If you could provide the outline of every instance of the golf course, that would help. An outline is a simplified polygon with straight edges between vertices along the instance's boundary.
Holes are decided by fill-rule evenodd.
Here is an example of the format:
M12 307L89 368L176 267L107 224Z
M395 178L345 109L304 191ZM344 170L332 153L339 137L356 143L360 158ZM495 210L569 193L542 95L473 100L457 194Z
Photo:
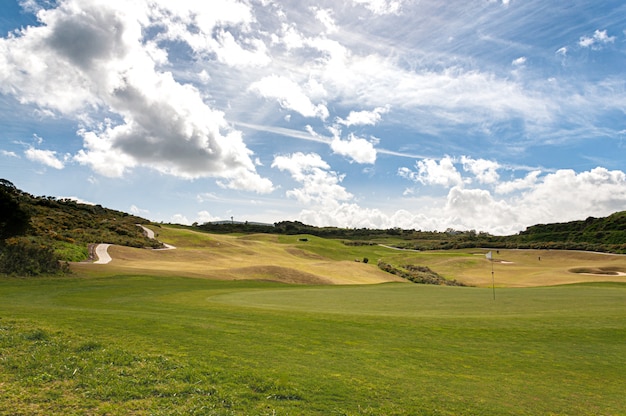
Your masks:
M626 256L576 251L473 248L441 251L398 250L380 245L350 246L339 240L305 235L248 234L212 234L174 226L148 224L156 239L176 249L158 250L111 245L107 250L112 260L104 265L89 261L71 263L69 275L25 278L12 276L0 278L0 415L586 415L626 415ZM378 268L379 260L397 266L420 265L466 286L417 285Z

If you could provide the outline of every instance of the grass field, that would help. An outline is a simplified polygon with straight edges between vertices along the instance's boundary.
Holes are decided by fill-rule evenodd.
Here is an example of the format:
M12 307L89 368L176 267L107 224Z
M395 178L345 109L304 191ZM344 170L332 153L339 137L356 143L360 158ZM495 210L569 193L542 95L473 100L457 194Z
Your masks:
M312 238L306 243L290 237L207 236L174 229L162 229L160 238L179 247L175 250L159 252L114 248L110 265L77 265L72 277L27 279L0 278L0 414L45 415L55 414L80 415L490 415L626 415L626 284L595 282L561 286L513 288L529 274L542 272L531 260L556 269L623 267L610 257L579 259L519 258L503 251L496 259L496 279L501 278L493 301L491 287L438 287L406 283L310 285L306 280L323 277L333 283L350 283L340 279L343 272L368 270L362 283L384 281L373 264L378 256L399 262L418 261L445 275L458 269L463 276L490 274L490 264L484 260L484 253L400 253L379 247L349 248ZM508 275L512 283L507 285L502 268L516 265L523 270ZM292 269L301 272L295 285L266 280L291 280ZM368 256L371 264L356 263L354 258ZM275 253L277 265L263 257ZM203 268L193 263L192 259L203 259ZM247 271L255 280L243 280ZM571 272L574 277L596 278Z
M492 285L491 265L485 257L486 249L420 252L396 250L380 246L347 246L338 241L309 236L293 236L261 235L213 235L170 227L153 227L159 239L179 248L175 250L160 251L114 246L109 249L114 261L108 265L76 264L72 268L78 273L170 275L228 280L269 280L287 283L320 284L361 284L403 281L397 277L379 270L376 264L379 259L395 265L412 264L425 265L447 278L459 280L473 286L487 287ZM497 287L520 287L543 286L596 281L626 282L626 255L620 255L567 251L531 250L493 250L494 274ZM601 271L612 270L614 274L582 274L573 271ZM362 262L363 258L369 258L367 265Z

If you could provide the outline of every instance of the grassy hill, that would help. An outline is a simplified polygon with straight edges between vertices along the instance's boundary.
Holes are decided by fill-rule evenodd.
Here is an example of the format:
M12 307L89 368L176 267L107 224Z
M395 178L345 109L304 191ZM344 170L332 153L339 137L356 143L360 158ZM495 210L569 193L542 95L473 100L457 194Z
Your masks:
M191 231L183 237L171 227L155 230L171 240L166 242L182 247L175 252L165 253L130 249L162 246L158 240L147 238L138 224L149 224L148 220L122 212L71 200L43 196L35 197L14 187L9 181L1 180L0 187L2 218L15 218L3 222L0 231L15 235L5 240L0 252L5 264L10 260L13 273L26 275L44 273L58 265L58 260L78 262L91 258L90 247L98 243L110 243L116 260L112 266L163 274L176 270L183 275L198 275L216 278L250 278L302 283L355 283L387 281L402 278L420 283L443 284L486 284L478 275L483 273L470 267L481 250L465 252L465 260L453 267L427 256L403 256L382 245L421 250L464 249L487 247L506 249L521 248L544 250L559 248L615 252L626 252L626 212L616 213L608 217L560 224L536 225L514 236L496 237L473 231L428 232L396 229L380 230L309 226L298 222L283 221L274 225L239 223L205 224L176 228ZM618 274L625 268L612 262L595 263L573 260L566 270L552 270L545 261L541 266L560 278L547 279L552 283L579 281L571 278L571 270L594 270L605 277ZM528 278L515 273L515 285L533 285ZM531 256L542 256L540 251Z
M469 286L492 287L491 265L494 270L496 287L524 287L558 285L585 282L626 281L626 256L587 252L555 250L525 250L507 249L493 250L493 264L485 258L486 248L454 250L419 251L401 250L381 245L345 245L342 240L305 235L239 234L213 234L197 231L187 227L151 224L146 226L153 230L160 241L176 246L176 250L149 250L114 245L108 249L114 260L109 264L75 263L70 266L76 274L89 273L122 275L143 274L154 276L175 276L221 280L247 280L270 281L294 284L337 285L416 281L402 272L428 269L446 281L420 281L438 285L456 281ZM394 268L394 272L390 274L388 267ZM364 258L372 259L367 264Z

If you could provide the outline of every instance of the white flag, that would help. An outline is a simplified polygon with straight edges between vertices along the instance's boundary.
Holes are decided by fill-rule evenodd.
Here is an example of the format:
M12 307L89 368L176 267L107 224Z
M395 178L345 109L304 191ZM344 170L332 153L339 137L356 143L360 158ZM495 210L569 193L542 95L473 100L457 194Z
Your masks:
M485 256L488 260L492 260L492 251L489 251Z

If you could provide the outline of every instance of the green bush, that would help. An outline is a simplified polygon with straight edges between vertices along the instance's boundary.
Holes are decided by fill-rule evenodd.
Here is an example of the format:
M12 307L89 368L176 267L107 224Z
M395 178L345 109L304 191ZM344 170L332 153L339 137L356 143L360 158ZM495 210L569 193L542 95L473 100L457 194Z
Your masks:
M6 240L4 245L0 249L0 273L23 276L36 276L44 274L53 274L61 272L66 272L70 269L66 266L62 266L57 255L51 247L39 243L32 239L24 237L15 237Z

